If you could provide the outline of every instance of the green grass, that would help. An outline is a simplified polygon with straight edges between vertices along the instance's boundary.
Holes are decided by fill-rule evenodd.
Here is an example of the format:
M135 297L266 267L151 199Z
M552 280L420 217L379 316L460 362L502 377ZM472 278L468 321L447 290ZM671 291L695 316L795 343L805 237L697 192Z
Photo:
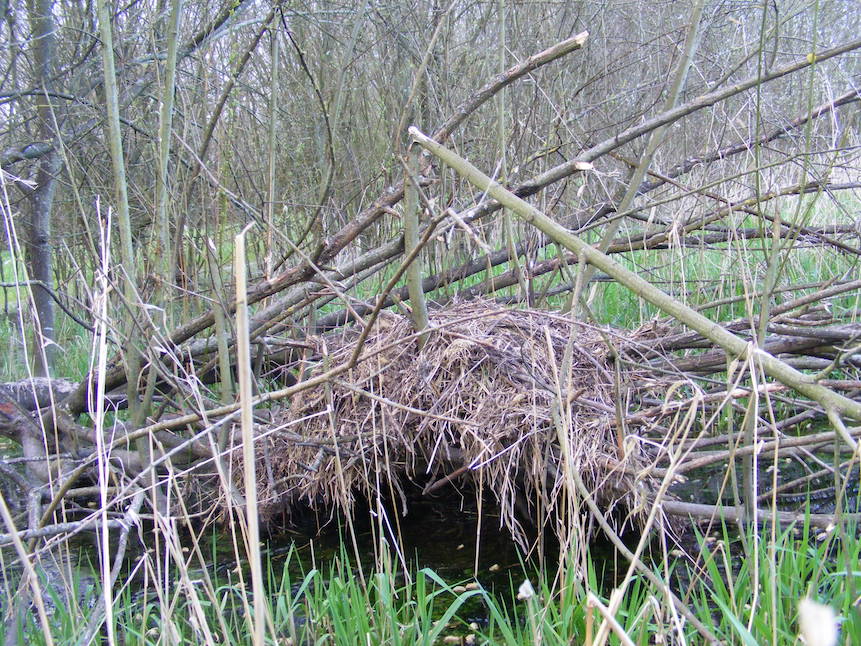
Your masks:
M760 291L766 268L765 253L733 247L715 249L684 249L672 251L639 251L613 257L626 267L691 306L704 306L724 298L741 297L736 303L709 309L706 313L713 320L724 321L748 315L759 308L758 298L751 300L750 296ZM787 256L777 282L777 289L821 281L850 272L855 266L852 260L832 249L819 247L811 249L795 249ZM634 328L661 314L655 307L641 301L636 295L617 283L598 283L592 311L600 322L623 328ZM831 301L835 314L842 315L856 311L856 297L848 296ZM774 297L772 302L781 302L798 296L801 292L787 291Z
M711 613L715 620L715 631L729 644L795 644L798 601L806 597L832 606L844 620L842 626L843 644L861 644L861 621L855 608L861 583L859 560L861 545L855 526L848 527L842 539L837 532L817 531L806 526L778 531L772 543L767 529L756 536L749 532L733 539L725 530L722 539L713 543L701 542L702 549L697 567L688 568L693 582L689 591L690 604L698 616L707 617Z
M513 599L524 575L514 572L508 589L486 588L476 581L448 582L427 567L413 572L407 577L384 564L363 581L344 551L327 568L302 569L293 552L285 561L268 561L269 614L279 644L383 644L400 645L455 643L471 634L476 643L528 646L539 633L542 645L555 646L584 643L587 618L585 595L590 590L606 604L610 591L597 573L601 564L563 568L561 582L530 574L537 596L525 601ZM861 643L861 622L854 607L859 589L861 542L851 527L842 539L834 531L822 536L808 527L778 531L772 543L769 528L735 537L725 528L719 540L701 538L692 556L671 561L671 585L695 614L726 645L796 644L798 602L807 596L830 605L843 617L843 644ZM214 577L209 595L201 577L193 577L166 590L141 589L138 582L126 587L117 600L114 618L116 630L126 645L155 646L170 630L173 643L250 644L250 629L245 615L250 595L232 570ZM679 643L679 630L688 644L706 643L688 624L675 622L662 592L641 578L633 579L615 616L635 644ZM71 610L71 604L60 604L52 619L56 642L71 644L88 618L88 610ZM41 644L46 642L33 616L27 614L18 643ZM176 606L167 616L159 598L168 606ZM613 634L607 643L622 643ZM601 618L595 614L596 630Z
M82 378L88 372L92 340L88 331L84 330L62 313L58 312L57 319L55 376L75 380ZM0 317L0 381L16 381L31 375L33 362L32 348L24 343L30 343L29 322L24 321L25 333L22 335L22 324L14 313L10 318Z

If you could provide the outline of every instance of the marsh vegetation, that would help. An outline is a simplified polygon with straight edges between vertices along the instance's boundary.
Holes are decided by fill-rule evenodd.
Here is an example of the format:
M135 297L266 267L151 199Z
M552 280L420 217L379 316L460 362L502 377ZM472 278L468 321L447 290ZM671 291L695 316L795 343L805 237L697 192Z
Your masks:
M800 638L799 609L843 617L839 644L861 643L857 580L861 406L859 92L861 18L851 3L834 0L771 2L324 2L168 0L133 2L1 1L0 190L5 243L0 253L0 370L8 383L0 385L0 501L5 643L146 644L224 643L793 644Z

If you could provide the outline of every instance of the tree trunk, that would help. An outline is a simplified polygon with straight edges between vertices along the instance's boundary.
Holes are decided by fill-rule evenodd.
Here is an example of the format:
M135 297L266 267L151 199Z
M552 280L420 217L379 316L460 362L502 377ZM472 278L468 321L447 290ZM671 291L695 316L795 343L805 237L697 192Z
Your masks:
M28 234L27 255L28 272L31 279L40 283L32 286L33 303L36 320L34 328L33 351L35 358L35 375L40 376L49 376L54 352L54 304L49 289L53 287L52 264L51 214L56 185L56 178L61 166L61 158L54 146L39 162L36 187L29 197L31 207ZM36 84L43 93L38 99L37 118L39 139L51 142L54 138L54 113L48 97L53 74L54 60L55 28L53 14L53 0L36 0L33 5L31 20L33 35L34 59L36 63Z

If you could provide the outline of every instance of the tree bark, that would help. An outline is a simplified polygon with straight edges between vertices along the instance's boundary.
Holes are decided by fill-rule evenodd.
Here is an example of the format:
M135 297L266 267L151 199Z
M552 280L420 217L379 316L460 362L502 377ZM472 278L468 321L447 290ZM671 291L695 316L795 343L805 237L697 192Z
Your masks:
M31 285L35 321L33 341L33 352L35 359L34 371L37 376L49 376L53 361L54 349L54 304L50 291L53 285L52 262L51 214L56 185L56 178L61 166L61 159L54 145L45 156L40 158L35 189L30 195L30 214L26 252L28 270L30 278L39 282ZM53 0L37 0L33 5L31 17L33 36L33 53L36 66L36 83L42 91L38 99L37 118L39 138L46 142L54 140L54 114L48 98L51 87L54 66L55 26L53 16Z

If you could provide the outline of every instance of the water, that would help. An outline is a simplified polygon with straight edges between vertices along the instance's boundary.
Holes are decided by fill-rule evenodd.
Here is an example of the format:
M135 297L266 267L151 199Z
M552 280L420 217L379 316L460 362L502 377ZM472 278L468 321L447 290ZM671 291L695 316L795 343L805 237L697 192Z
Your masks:
M366 509L358 509L354 515L352 536L345 519L339 518L326 522L309 514L294 520L292 529L267 536L267 555L277 564L290 555L291 567L328 567L334 560L345 556L358 568L370 573L377 568L381 542L385 543L395 568L411 571L424 568L431 569L447 581L454 583L477 579L486 587L509 587L509 576L522 581L524 570L538 567L538 560L525 558L505 527L500 526L499 516L490 504L482 512L480 520L474 500L458 498L456 502L443 500L410 500L407 515L401 516L389 509L384 519ZM217 569L224 571L236 567L231 548L226 562ZM546 539L553 550L559 550L549 535Z

